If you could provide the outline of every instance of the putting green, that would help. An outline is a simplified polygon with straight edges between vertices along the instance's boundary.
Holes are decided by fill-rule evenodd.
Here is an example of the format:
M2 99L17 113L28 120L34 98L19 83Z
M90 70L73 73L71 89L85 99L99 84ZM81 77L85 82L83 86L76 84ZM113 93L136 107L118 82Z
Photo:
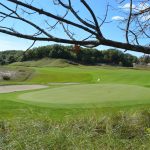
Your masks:
M60 104L101 104L112 104L117 102L117 104L126 105L130 103L138 104L138 102L141 103L150 102L150 88L143 87L134 85L112 84L87 84L83 85L70 85L62 87L50 89L47 89L38 91L30 92L19 95L19 99L26 101L30 101L35 103L39 103Z

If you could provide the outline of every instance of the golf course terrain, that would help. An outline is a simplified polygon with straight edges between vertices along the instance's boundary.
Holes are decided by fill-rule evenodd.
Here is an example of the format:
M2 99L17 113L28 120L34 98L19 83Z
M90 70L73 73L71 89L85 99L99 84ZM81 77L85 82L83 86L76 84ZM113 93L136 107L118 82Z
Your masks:
M128 149L133 150L135 149L146 150L150 149L150 69L129 68L106 66L88 66L67 64L64 60L44 60L36 61L21 62L1 67L0 72L3 73L13 72L16 76L12 78L0 78L0 150L17 150L24 149L28 150L32 149L45 150L53 149L64 150L70 149L81 150L85 149L120 150Z

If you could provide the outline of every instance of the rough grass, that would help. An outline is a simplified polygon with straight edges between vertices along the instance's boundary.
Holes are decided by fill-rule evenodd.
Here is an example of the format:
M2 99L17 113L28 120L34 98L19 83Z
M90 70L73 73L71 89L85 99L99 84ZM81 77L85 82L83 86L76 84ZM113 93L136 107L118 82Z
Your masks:
M48 118L36 119L30 118L10 120L0 121L0 149L8 149L6 150L21 149L25 150L32 149L42 149L46 150L53 149L63 150L72 149L89 149L94 150L92 149L115 150L126 150L131 149L129 150L142 149L149 149L150 145L149 141L150 139L150 111L139 112L130 114L126 113L120 112L114 116L103 116L103 118L96 115L86 117L82 117L61 121L55 121Z

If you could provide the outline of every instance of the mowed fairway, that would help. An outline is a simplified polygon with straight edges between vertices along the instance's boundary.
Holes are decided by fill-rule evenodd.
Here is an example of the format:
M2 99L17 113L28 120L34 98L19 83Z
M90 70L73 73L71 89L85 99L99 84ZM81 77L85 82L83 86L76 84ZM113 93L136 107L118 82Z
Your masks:
M21 95L19 95L19 99L30 102L37 103L42 103L51 104L48 106L53 106L54 103L56 108L56 104L61 106L68 105L68 103L70 107L70 104L75 107L77 103L80 107L86 106L85 105L89 107L102 106L122 106L134 104L138 104L149 103L150 101L150 88L143 87L134 85L116 84L83 84L79 85L70 85L62 87L53 88L39 91L26 93Z
M124 68L106 67L102 67L80 66L74 67L66 67L62 68L56 67L41 67L43 68L34 67L35 72L32 77L25 82L42 84L47 84L52 86L48 89L35 91L31 92L27 92L17 96L17 98L20 102L31 103L37 105L48 106L57 108L64 107L95 107L118 106L122 106L142 104L146 104L150 103L150 71L148 70L140 70ZM69 85L69 83L81 83L76 85ZM52 88L53 84L58 86Z

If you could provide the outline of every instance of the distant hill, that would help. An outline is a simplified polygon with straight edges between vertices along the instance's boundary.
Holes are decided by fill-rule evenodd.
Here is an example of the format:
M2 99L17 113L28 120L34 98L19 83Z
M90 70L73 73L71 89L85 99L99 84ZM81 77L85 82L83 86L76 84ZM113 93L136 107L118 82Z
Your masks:
M53 59L47 58L43 58L39 60L26 61L20 62L16 62L9 65L14 66L18 66L33 67L52 67L50 66L59 67L66 67L71 65L67 60L63 59Z

